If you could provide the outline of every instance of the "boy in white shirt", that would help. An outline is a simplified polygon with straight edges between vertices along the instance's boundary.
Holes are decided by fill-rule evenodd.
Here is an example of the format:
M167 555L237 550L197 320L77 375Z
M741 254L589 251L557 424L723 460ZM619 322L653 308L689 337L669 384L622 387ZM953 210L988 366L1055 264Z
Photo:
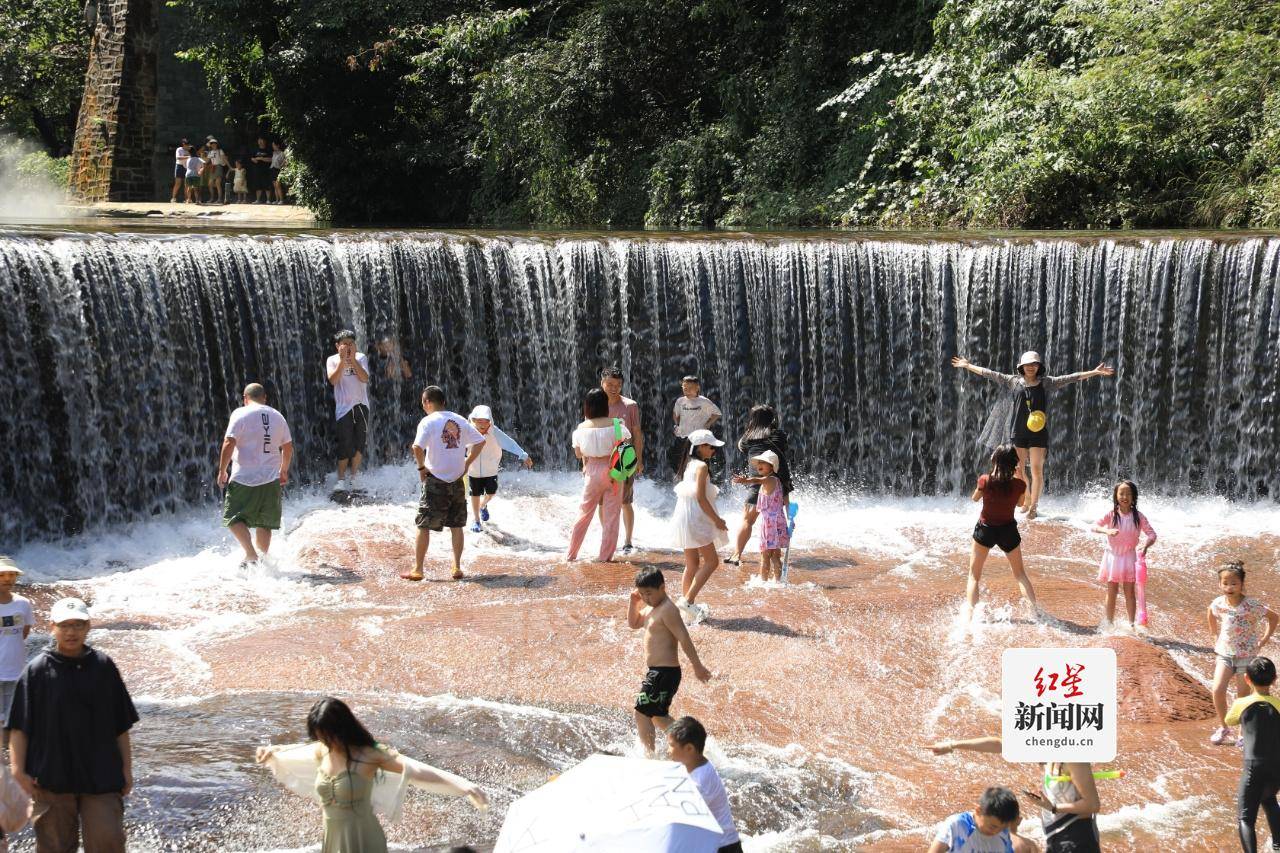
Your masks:
M13 594L13 588L22 572L10 557L0 556L0 717L7 723L16 685L26 664L25 642L31 630L34 620L32 606L27 598ZM6 729L3 745L8 746L8 733Z
M673 408L674 433L676 441L670 457L673 470L678 470L681 460L690 451L686 440L690 434L699 429L709 429L722 418L721 410L710 399L700 394L700 378L695 375L685 375L681 381L682 396L676 399Z
M671 759L684 765L723 833L716 853L744 853L733 819L726 790L719 775L703 754L707 737L705 729L699 721L690 716L684 716L673 722L667 729L667 738Z
M288 472L293 450L290 430L282 414L266 404L266 391L261 384L251 383L244 389L242 406L231 414L219 458L218 485L225 489L223 522L243 548L245 564L255 563L260 555L268 553L273 531L280 528L282 511L282 488L288 481ZM235 461L229 473L227 466Z
M1017 827L1020 817L1020 810L1016 795L1006 787L989 787L982 794L974 811L952 815L938 826L928 853L1012 853L1025 847L1027 843L1020 838L1017 846L1011 833Z

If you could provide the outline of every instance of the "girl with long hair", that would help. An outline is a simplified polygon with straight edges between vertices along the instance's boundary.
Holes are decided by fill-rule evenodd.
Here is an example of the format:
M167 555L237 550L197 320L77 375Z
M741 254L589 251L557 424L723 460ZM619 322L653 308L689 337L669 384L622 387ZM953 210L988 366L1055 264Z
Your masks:
M971 500L983 503L980 516L972 535L973 541L966 595L965 618L967 622L978 602L980 581L984 565L991 548L998 546L1004 551L1024 597L1033 607L1037 606L1032 584L1025 570L1020 547L1021 539L1014 513L1015 508L1026 488L1026 483L1014 475L1019 458L1014 446L1006 444L995 449L990 459L992 467L990 473L979 476Z
M1109 537L1108 546L1099 565L1098 580L1107 584L1104 627L1109 627L1114 621L1118 590L1122 587L1131 628L1137 629L1137 603L1135 589L1137 575L1138 543L1141 536L1146 536L1141 552L1144 557L1157 537L1147 518L1138 511L1138 487L1132 481L1124 480L1113 486L1113 509L1097 521L1091 530Z
M324 817L323 853L387 853L386 839L375 810L392 820L397 819L403 802L406 783L448 796L467 796L477 808L487 808L487 796L477 784L409 758L377 742L343 701L329 696L315 703L307 714L306 727L310 743L300 745L259 747L256 761L268 765L278 780L293 792L314 799L321 805Z
M718 547L727 544L727 523L719 516L715 504L719 489L710 481L709 461L724 444L707 428L692 431L686 440L688 449L680 463L675 491L677 499L672 519L672 527L675 543L684 553L686 567L682 577L682 596L675 603L687 624L704 621L709 612L707 606L695 604L696 597L719 565Z

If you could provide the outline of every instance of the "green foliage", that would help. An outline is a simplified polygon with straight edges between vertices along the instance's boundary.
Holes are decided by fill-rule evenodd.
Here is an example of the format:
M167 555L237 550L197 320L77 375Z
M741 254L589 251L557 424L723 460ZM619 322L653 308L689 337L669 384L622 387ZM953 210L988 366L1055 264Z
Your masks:
M79 4L73 0L6 0L0 7L0 132L23 138L38 139L46 151L53 156L65 155L71 148L88 59L88 31Z
M51 187L64 190L68 188L70 180L70 157L50 157L43 149L28 153L17 160L14 172L20 184L35 188Z
M1280 70L1280 2L1273 0L1166 0L1137 4L1121 0L949 0L935 18L935 47L927 55L867 57L871 71L830 103L844 110L848 125L880 134L864 167L832 196L842 206L844 222L862 225L1017 227L1130 227L1194 224L1229 226L1276 223L1280 153L1277 149L1277 105L1270 89ZM888 113L853 112L870 92L887 86L894 94Z

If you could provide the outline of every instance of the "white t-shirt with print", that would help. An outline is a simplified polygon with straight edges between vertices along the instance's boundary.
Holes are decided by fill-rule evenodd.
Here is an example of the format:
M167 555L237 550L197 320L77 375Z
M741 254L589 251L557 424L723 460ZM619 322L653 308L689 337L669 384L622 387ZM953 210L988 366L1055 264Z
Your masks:
M947 844L949 853L1009 853L1012 849L1012 839L1007 828L994 836L985 835L975 827L965 838L967 824L973 821L972 814L960 813L950 817L939 825L934 841Z
M236 440L230 480L245 486L260 486L279 479L282 465L281 448L291 442L291 434L285 418L272 407L254 402L237 409L232 413L224 437Z
M699 395L691 399L683 395L674 402L673 415L678 416L679 420L676 424L676 435L682 438L686 438L695 430L707 428L711 421L722 414L719 408L705 396Z
M429 472L437 478L446 482L453 482L460 478L464 471L467 448L486 439L465 417L452 412L440 411L428 415L421 420L418 426L414 444L425 451L425 464Z
M345 368L339 382L334 386L335 406L335 419L339 420L357 405L369 406L368 383L360 380L352 367ZM336 353L328 358L326 364L326 379L336 369L341 359L340 355ZM354 358L365 371L366 376L370 375L369 361L367 355L357 352Z
M25 637L25 629L34 625L33 609L29 600L21 596L13 595L13 600L7 604L0 604L0 681L17 681L20 677L26 664Z
M735 827L726 790L718 773L709 761L697 767L689 774L695 783L703 799L720 826L723 834L719 842L720 847L730 845L741 840Z

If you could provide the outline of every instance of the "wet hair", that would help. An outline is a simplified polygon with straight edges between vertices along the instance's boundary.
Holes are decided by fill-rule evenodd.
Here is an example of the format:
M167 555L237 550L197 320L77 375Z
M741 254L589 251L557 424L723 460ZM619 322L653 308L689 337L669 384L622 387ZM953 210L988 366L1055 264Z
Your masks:
M1006 824L1016 821L1020 815L1019 805L1016 797L1010 789L1000 786L994 786L986 789L978 801L978 810L980 814L994 818Z
M243 396L255 401L256 402L262 402L266 400L266 390L263 385L256 383L250 383L244 389Z
M993 486L1003 492L1007 492L1012 486L1018 463L1018 455L1015 447L1010 444L1002 444L993 451L990 459L993 469L988 480L988 485Z
M691 716L683 716L672 723L667 730L667 735L680 745L692 745L700 755L704 751L707 735L705 728L697 719Z
M616 366L607 366L600 371L600 381L613 378L613 379L624 380L624 376L620 368Z
M1246 672L1250 681L1256 686L1267 687L1275 682L1277 675L1275 664L1268 657L1256 656L1248 664Z
M444 392L439 386L430 385L425 387L422 393L422 398L426 401L438 406L444 406L446 399Z
M1121 486L1129 486L1132 496L1132 508L1135 526L1141 525L1141 518L1138 508L1138 497L1139 493L1137 485L1132 480L1121 480L1113 488L1112 501L1113 499L1113 511L1112 513L1113 527L1118 528L1120 516L1118 501L1118 491Z
M350 339L354 342L356 340L356 336L355 332L349 329L343 329L337 332L336 332L333 339L335 344L340 343L344 340Z
M1223 572L1227 572L1235 574L1243 585L1245 581L1245 571L1243 562L1238 560L1234 560L1221 565L1217 571L1219 578Z
M600 388L592 388L585 396L583 406L584 419L589 419L607 417L609 412L608 394Z
M347 705L341 700L331 697L326 697L315 703L310 710L307 717L307 734L310 739L323 743L331 748L335 746L341 747L349 759L353 749L364 747L376 748L377 744L373 737L357 719Z
M652 588L656 589L661 588L665 585L665 579L660 569L653 567L648 567L638 571L635 578L635 587L639 589L642 588Z
M773 407L766 404L757 404L750 409L745 427L739 442L739 449L745 452L745 445L747 441L766 439L770 438L778 426L778 416L776 411Z

